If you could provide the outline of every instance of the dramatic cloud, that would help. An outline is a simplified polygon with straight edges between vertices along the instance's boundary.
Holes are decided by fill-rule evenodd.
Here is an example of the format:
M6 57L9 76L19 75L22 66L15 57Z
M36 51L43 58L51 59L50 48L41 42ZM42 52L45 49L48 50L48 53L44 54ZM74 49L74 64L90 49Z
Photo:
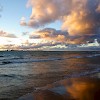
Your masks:
M49 41L53 41L60 42L62 45L62 43L69 44L74 44L87 43L87 41L93 42L95 40L93 39L98 39L99 43L100 41L100 34L89 35L87 34L82 35L70 36L68 33L68 32L60 30L56 30L52 28L47 28L37 31L34 32L30 34L29 38L32 39L41 39Z
M18 37L13 34L9 33L8 33L2 30L0 30L0 37L5 37L12 38L16 38Z
M27 20L23 17L20 24L24 26L29 26L34 28L38 28L42 26L44 26L50 23L52 23L56 21L61 21L62 23L62 27L61 25L62 30L66 31L67 34L67 31L69 35L73 37L73 36L77 37L75 36L82 37L76 41L82 40L81 41L85 39L87 40L86 36L87 38L88 36L90 40L90 37L94 36L100 32L100 0L41 0L28 0L27 8L28 7L32 6L32 13L28 22L25 21ZM42 34L42 36L46 37L47 34L45 35ZM38 34L36 37L37 38L39 38ZM74 38L75 40L78 38Z
M90 35L90 36L94 34L96 34L100 32L99 30L100 26L100 14L99 10L100 0L83 0L79 1L81 0L76 0L76 3L74 3L73 8L70 13L69 15L68 13L68 15L64 17L63 22L62 29L67 30L68 30L69 34L73 36L76 35Z
M45 29L34 32L30 35L30 39L43 39L47 40L51 41L49 40L54 41L56 41L59 42L57 41L61 42L65 42L67 37L68 37L68 33L64 31L58 30L56 30L52 28L45 28Z
M93 34L95 35L90 35L92 36L88 35L78 36L79 35L75 36L69 36L67 43L70 44L78 44L87 43L87 41L92 42L94 42L94 38L95 39L99 40L97 41L100 42L100 34Z
M68 13L68 11L71 1L67 0L41 0L43 1L39 0L29 0L28 4L26 5L28 6L32 6L32 14L31 14L29 22L26 24L25 19L22 21L21 19L21 23L24 27L25 25L29 26L37 28L37 27L44 26L44 25L55 21L58 20L64 16ZM66 7L66 4L69 4L69 6L67 5Z

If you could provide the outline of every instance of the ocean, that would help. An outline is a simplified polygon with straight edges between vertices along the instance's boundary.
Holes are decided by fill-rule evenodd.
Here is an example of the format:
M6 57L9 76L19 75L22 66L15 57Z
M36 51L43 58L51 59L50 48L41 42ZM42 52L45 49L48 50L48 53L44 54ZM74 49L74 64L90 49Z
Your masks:
M98 51L90 51L92 52L86 51L77 52L63 51L0 51L0 100L15 100L22 96L35 90L35 89L43 87L47 85L63 79L77 78L86 77L91 77L95 74L97 74L96 78L100 79L100 52Z

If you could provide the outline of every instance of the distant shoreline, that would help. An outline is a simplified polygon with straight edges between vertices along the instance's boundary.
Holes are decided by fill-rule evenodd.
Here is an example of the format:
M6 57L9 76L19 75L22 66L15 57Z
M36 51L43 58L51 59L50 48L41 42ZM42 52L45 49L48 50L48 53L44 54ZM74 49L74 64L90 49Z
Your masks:
M21 51L25 52L29 52L27 51L32 52L88 52L86 51L91 52L100 51L100 50L78 50L80 51L76 50L0 50L0 52L9 52L13 51L11 52L16 51L17 51L21 52L19 51L23 52Z

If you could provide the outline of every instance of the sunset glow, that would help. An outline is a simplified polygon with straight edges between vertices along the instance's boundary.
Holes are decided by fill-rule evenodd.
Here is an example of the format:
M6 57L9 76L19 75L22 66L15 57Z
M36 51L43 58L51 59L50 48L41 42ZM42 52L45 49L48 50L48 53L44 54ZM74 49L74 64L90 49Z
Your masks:
M96 40L97 38L100 43L100 1L98 0L50 0L22 0L0 0L0 49L16 49L18 50L23 49L30 50L35 50L47 48L58 48L58 51L63 45L74 44L79 44L86 43L86 41L88 41L93 42L95 38Z

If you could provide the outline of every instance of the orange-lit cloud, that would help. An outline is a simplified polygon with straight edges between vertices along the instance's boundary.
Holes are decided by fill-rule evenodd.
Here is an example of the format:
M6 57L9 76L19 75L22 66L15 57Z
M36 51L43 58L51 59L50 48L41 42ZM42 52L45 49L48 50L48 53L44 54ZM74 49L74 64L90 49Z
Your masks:
M66 41L68 34L67 32L59 30L56 30L52 28L45 28L45 29L38 31L34 32L30 35L30 39L36 39L34 38L38 39L42 39L52 41L62 42L66 42Z
M71 3L71 1L67 0L41 0L43 1L39 0L28 0L28 5L27 3L28 8L30 6L32 6L32 14L31 14L29 22L27 24L25 20L23 21L21 21L21 23L23 22L22 26L23 25L24 26L28 26L36 28L39 27L43 26L49 23L51 23L57 20L59 20L68 13L68 10L70 7L69 7ZM67 5L66 7L66 4L69 4L69 6ZM65 6L66 8L67 10L65 10Z
M87 43L87 41L93 42L95 38L99 39L97 40L100 41L100 34L93 34L95 35L91 34L86 34L82 35L81 33L81 35L77 35L71 36L68 32L60 30L58 30L51 28L47 28L37 31L31 33L29 37L31 39L40 39L41 40L42 39L48 41L53 41L60 42L62 45L62 43L69 44L76 44Z
M77 36L81 37L81 38L77 40L77 37L76 39L74 38L77 42L76 43L84 42L86 40L84 39L88 40L87 38L84 37L89 37L90 40L91 36L93 41L93 35L95 38L95 34L98 34L100 31L100 0L41 0L28 0L27 7L32 7L32 12L30 18L30 19L27 23L26 20L23 16L20 23L23 26L29 26L33 28L38 28L46 25L50 23L52 23L56 21L61 21L62 23L61 27L62 29L62 30L66 31L66 34L68 31L69 36ZM46 38L48 34L47 33L45 34L40 35L40 37L44 37ZM60 35L61 36L55 38L59 38L57 40L65 39L64 37ZM39 38L38 34L37 36L35 36L33 37ZM73 39L69 39L69 41L73 42L75 41L70 41ZM100 38L100 35L99 36Z

